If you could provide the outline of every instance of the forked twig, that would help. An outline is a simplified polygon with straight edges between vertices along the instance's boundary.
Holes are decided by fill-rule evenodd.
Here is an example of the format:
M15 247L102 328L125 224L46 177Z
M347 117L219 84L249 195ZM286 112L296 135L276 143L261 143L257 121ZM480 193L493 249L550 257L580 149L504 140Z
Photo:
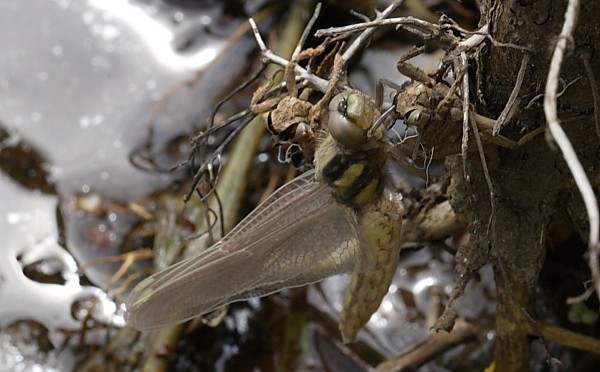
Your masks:
M365 28L363 32L355 39L341 56L340 66L342 71L344 71L349 61L356 52L367 43L369 38L375 30L374 28ZM290 61L274 54L271 50L267 48L261 36L254 20L250 17L249 21L257 43L261 51L262 56L267 60L283 67L287 67ZM328 89L328 81L313 74L301 66L295 64L294 67L295 76L308 82L308 84L322 93L327 93ZM320 10L320 4L318 4L295 50L291 61L293 62L295 57L299 54L302 48L303 41L306 39L308 30L311 28L319 14ZM381 21L392 13L404 0L396 0L375 18L375 22ZM317 30L317 34L323 30Z
M274 54L271 50L267 48L262 38L254 20L250 17L249 22L253 31L256 41L261 51L263 58L285 68L290 62L286 59ZM323 93L327 92L328 81L313 74L297 64L294 64L294 71L297 77L306 81L314 88Z
M370 37L376 30L373 26L370 28L366 28L347 48L342 55L342 60L341 64L344 71L348 64L349 60L353 57L355 53L363 47L368 41ZM404 0L395 0L383 11L377 15L373 22L381 21L386 18L397 8L402 4ZM319 29L316 34L320 31Z
M594 284L585 294L590 295L594 289L600 298L600 269L598 261L600 248L599 240L600 228L600 215L596 198L590 183L571 143L560 125L557 114L557 98L556 94L563 59L567 46L567 41L572 40L572 36L576 23L580 5L579 0L569 0L565 14L565 20L552 56L545 89L544 100L544 111L548 125L548 132L559 148L571 172L585 204L589 220L589 250L588 255L590 268Z

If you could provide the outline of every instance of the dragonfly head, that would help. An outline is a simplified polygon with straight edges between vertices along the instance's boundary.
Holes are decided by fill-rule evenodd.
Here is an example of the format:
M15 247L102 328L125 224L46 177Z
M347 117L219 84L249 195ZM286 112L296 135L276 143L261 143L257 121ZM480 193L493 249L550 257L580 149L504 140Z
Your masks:
M429 123L431 119L431 115L423 109L419 108L414 108L414 109L407 111L404 116L404 120L405 124L418 127L422 127Z
M332 99L329 105L329 111L328 128L331 135L339 144L349 149L360 150L367 141L367 132L369 123L368 118L371 111L371 101L366 97L355 91L350 91L339 94Z

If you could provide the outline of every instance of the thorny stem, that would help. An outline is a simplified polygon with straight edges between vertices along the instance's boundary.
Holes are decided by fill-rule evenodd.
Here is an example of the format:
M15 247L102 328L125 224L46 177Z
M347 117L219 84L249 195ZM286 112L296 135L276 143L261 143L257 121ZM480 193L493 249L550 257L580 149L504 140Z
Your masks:
M559 81L560 71L568 40L572 40L572 36L576 23L580 4L578 0L569 0L565 14L565 20L552 56L545 89L544 102L544 111L548 125L548 131L560 149L578 187L585 204L589 220L589 264L596 293L600 298L600 269L598 261L600 247L599 243L600 215L596 198L590 183L571 143L559 123L557 115L557 100L556 93Z

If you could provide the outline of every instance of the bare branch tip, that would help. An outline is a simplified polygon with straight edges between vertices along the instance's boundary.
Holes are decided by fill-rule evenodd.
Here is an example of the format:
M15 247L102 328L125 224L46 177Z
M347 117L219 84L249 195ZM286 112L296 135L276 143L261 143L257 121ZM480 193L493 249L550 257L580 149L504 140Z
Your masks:
M261 36L257 26L256 23L253 18L249 18L248 20L252 29L254 35L257 43L261 51L266 51L267 49L266 45L263 40Z

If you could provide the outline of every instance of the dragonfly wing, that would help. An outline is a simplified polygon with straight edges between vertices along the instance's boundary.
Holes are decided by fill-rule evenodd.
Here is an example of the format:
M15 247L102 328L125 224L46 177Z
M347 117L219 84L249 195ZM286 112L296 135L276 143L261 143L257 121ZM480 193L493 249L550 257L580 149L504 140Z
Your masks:
M272 293L285 288L313 283L332 275L352 271L359 253L359 244L350 209L334 201L328 188L301 176L282 187L246 218L225 238L207 251L170 267L146 279L133 289L127 302L129 324L140 329L150 329L184 321L197 315L206 313L229 303Z

